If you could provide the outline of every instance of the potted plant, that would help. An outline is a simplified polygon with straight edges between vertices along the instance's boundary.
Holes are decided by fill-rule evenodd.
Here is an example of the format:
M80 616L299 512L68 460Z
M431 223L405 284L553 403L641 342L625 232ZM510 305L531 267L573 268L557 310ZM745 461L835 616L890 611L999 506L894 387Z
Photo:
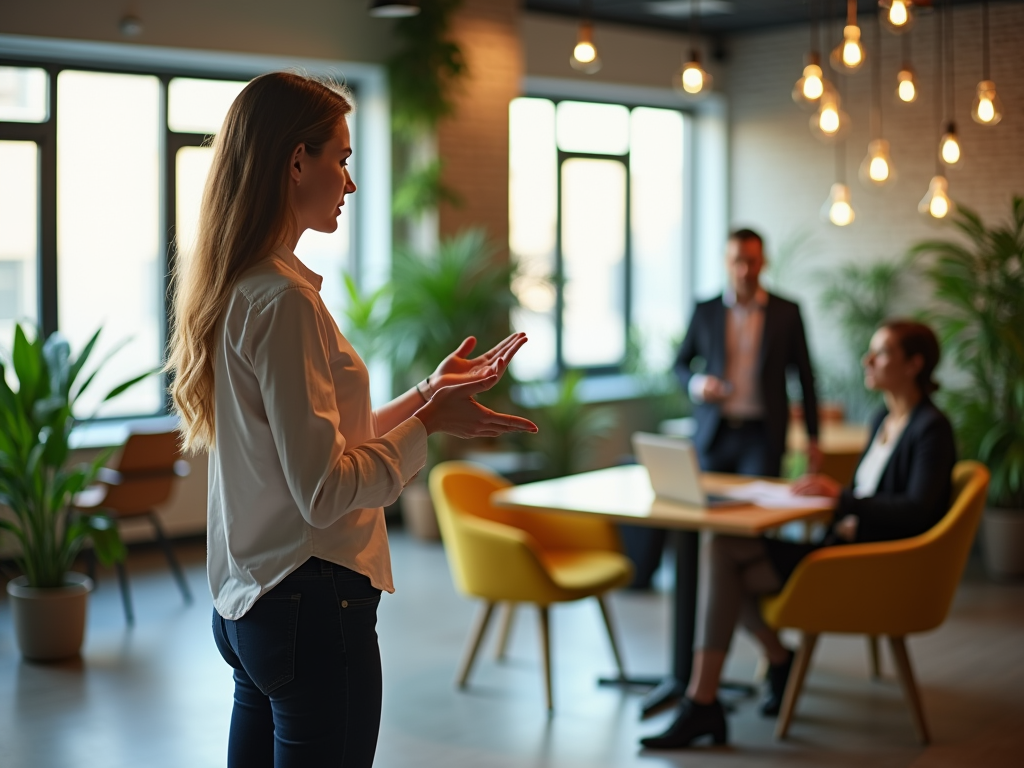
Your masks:
M32 660L56 660L78 654L84 635L87 596L93 585L87 577L70 570L81 545L90 540L100 561L107 565L123 559L125 552L114 522L102 513L87 514L71 509L71 499L93 481L109 452L87 465L69 466L69 438L75 419L73 411L76 400L89 387L102 363L86 375L82 373L100 334L97 330L77 358L71 355L69 344L59 333L30 341L20 324L16 326L9 368L0 361L0 503L10 509L12 516L0 519L0 529L11 533L19 544L16 562L23 574L7 584L18 646L24 658ZM108 401L147 376L149 372L115 387L103 400ZM17 384L14 390L8 382L9 372Z
M956 428L962 457L985 462L992 474L988 508L983 523L983 548L989 572L998 579L1024 575L1024 197L1013 198L1011 220L1004 226L986 227L978 215L961 206L953 223L967 241L932 240L916 245L910 253L934 257L927 270L940 306L930 313L947 353L965 377L961 386L944 394L942 402Z
M368 358L381 357L389 361L397 385L404 390L425 377L471 333L477 337L477 350L487 350L507 335L510 311L517 303L510 284L515 270L506 260L498 257L496 247L488 241L484 229L472 228L440 241L437 251L422 256L403 246L395 249L391 281L371 294L362 294L351 277L345 277L350 300L345 310L346 332L360 353ZM402 493L402 511L410 531L422 538L438 538L439 534L425 482L415 482ZM430 463L456 457L461 444L445 435L439 435L432 440ZM496 400L507 397L508 385L504 378L486 397Z

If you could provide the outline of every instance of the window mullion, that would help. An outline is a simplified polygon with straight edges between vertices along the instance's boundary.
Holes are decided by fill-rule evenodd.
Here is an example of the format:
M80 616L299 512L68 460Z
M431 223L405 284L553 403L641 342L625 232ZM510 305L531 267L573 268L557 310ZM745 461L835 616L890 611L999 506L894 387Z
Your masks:
M38 126L43 132L39 140L39 178L38 303L39 328L45 337L58 330L58 303L57 204L57 125L58 118L57 78L60 68L47 68L49 79L48 96L49 104L48 121Z

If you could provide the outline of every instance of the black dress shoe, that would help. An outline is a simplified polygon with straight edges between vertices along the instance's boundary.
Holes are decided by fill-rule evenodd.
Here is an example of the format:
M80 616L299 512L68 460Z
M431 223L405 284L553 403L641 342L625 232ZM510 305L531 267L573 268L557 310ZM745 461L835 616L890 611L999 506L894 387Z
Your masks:
M686 747L699 738L710 735L715 744L724 744L727 739L727 723L723 709L719 701L704 705L697 703L686 697L681 706L679 714L669 729L660 735L642 738L641 743L644 747L652 749L670 749Z
M794 654L791 650L786 661L776 665L769 665L766 677L767 687L766 694L762 701L760 710L762 715L770 717L778 715L781 706L794 658Z

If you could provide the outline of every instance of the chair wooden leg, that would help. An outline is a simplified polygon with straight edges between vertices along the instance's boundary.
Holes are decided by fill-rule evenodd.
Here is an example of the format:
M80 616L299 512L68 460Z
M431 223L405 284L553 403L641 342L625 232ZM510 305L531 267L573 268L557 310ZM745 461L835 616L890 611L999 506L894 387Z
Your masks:
M126 565L123 561L115 564L118 577L126 619L126 623L130 626L134 625L134 616Z
M877 680L881 679L881 661L878 637L874 635L869 635L867 639L872 679Z
M495 606L494 602L488 601L483 605L482 609L478 614L470 635L469 642L462 658L457 675L456 682L457 687L461 688L465 687L483 637Z
M549 713L553 712L552 678L551 674L549 606L538 605L541 633L542 657L545 679L545 689L547 709Z
M607 600L605 595L598 595L597 600L599 604L608 635L611 647L619 674L619 679L626 680L626 673L615 634Z
M812 656L819 635L814 633L804 633L791 670L777 722L775 734L776 738L781 740L786 737Z
M151 511L148 516L154 528L158 542L162 549L182 594L186 604L191 604L193 599L187 581L174 553L170 543L166 537L155 513Z
M928 744L930 739L921 700L912 669L911 664L904 637L889 637L889 643L893 654L902 688L910 706L918 739L923 744Z
M495 660L502 661L505 657L517 603L511 602L502 603L499 625L499 630L497 642L495 648Z

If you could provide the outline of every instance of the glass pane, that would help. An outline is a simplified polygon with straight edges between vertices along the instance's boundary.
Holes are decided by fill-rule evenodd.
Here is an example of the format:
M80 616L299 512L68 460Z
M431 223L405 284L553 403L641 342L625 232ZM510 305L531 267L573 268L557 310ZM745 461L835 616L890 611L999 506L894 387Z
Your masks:
M618 155L627 154L630 144L629 127L629 111L626 107L619 105L564 101L557 106L557 140L559 149L569 152L585 152Z
M509 149L510 193L510 249L519 269L512 287L521 304L511 315L513 329L528 333L529 342L512 360L512 371L519 380L548 379L556 374L555 287L554 283L557 215L557 154L555 142L555 108L553 102L543 99L517 98L510 105L510 145Z
M579 367L613 365L621 362L625 353L625 318L624 314L626 227L626 166L618 160L568 159L562 165L562 245L564 278L563 357L567 367Z
M175 78L170 81L168 88L168 125L172 131L192 133L215 134L219 131L227 111L233 101L247 83L240 81L226 81L184 78Z
M645 367L652 371L663 371L671 367L684 324L684 221L683 114L673 110L638 108L631 113L631 148L630 157L632 264L632 322Z
M13 340L14 323L19 322L37 324L37 266L39 221L38 192L38 148L34 142L0 141L0 348L9 353Z
M0 67L0 121L27 122L45 122L48 118L48 76L44 69L32 68Z
M177 252L180 258L188 258L191 254L195 240L202 195L213 157L213 149L209 147L185 147L178 150L176 157L176 176L175 205L176 211L175 234Z
M128 340L126 346L111 359L80 403L79 416L92 415L104 394L122 381L160 364L162 351L163 283L159 271L161 92L157 77L63 70L57 77L59 115L57 185L58 304L59 326L77 351L96 328L102 326L101 343L92 355L98 361L119 342ZM101 415L145 414L159 411L163 401L160 377L153 376L98 411Z

